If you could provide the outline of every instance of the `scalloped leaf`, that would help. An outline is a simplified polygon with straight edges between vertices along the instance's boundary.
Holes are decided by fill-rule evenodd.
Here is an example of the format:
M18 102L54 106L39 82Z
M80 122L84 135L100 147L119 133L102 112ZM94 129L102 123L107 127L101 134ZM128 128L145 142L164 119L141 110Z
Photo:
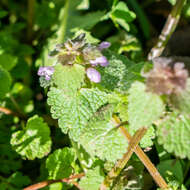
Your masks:
M146 88L144 84L140 82L135 82L130 89L129 92L128 103L129 101L128 108L128 112L130 127L130 129L132 129L135 131L142 127L147 127L151 126L151 124L161 116L164 110L164 105L160 97L155 94L150 93L145 91L145 87Z
M75 160L75 155L73 149L66 147L62 149L58 149L55 151L50 155L48 157L46 161L46 167L48 171L49 177L49 179L54 179L52 180L60 179L68 177L72 174L73 168L72 169L72 164Z
M4 53L2 54L0 54L0 65L5 69L8 71L10 71L14 66L15 68L16 63L17 65L18 59L18 58L10 54Z
M173 106L183 113L189 114L190 112L190 95L189 97L190 91L190 77L187 81L186 89L180 93L178 94L172 94L170 98L170 100Z
M115 6L113 6L113 10L111 12L110 17L114 22L119 24L120 25L127 31L131 30L130 29L130 27L129 23L131 23L136 17L135 13L129 10L125 2L117 2L119 3Z
M12 80L10 75L8 71L7 72L4 68L3 69L1 65L0 67L0 99L4 98L7 93L9 92Z
M146 148L152 146L154 144L153 140L155 137L156 136L154 127L152 126L150 126L147 131L146 133L140 142L140 146L143 148Z
M126 152L128 145L128 143L124 137L115 127L114 123L111 121L113 112L113 107L110 105L108 105L103 107L97 112L94 115L89 121L88 125L82 130L80 138L80 142L87 152L92 156L97 156L101 159L103 160L107 160L111 162L115 162L117 159L121 158L124 153Z
M14 150L23 157L32 160L36 158L42 158L48 154L50 152L51 148L51 144L52 144L50 136L50 130L47 124L43 122L42 118L36 115L31 118L27 121L26 128L23 129L25 130L20 130L12 134L11 140L11 144Z
M53 119L58 119L59 126L64 133L69 133L70 138L76 141L78 141L81 133L81 129L87 125L88 121L93 114L103 105L107 103L107 95L106 93L94 88L95 89L82 89L76 93L68 95L63 90L52 87L48 93L48 103L51 107L51 111Z
M55 67L55 71L53 77L53 81L55 84L59 89L63 89L67 93L72 93L74 92L81 87L84 82L85 74L85 69L83 66L76 64L73 65L73 66L57 64Z
M106 67L102 68L103 67L99 67L98 70L100 71L102 78L100 85L107 89L108 90L112 91L115 90L121 93L126 93L126 92L130 87L133 82L137 80L140 81L144 80L143 79L140 74L140 72L144 64L144 62L140 63L137 64L131 61L126 57L122 55L119 55L115 53L108 50L104 51L104 54L107 58L110 64Z
M130 132L132 136L135 132L135 131L142 127L150 127L155 120L159 119L159 118L163 113L164 109L164 105L161 99L158 95L150 93L145 91L145 87L146 88L144 84L140 82L135 82L132 86L129 91L129 95L128 100L129 102L128 107L129 127L129 132ZM154 138L154 129L150 128L145 135L141 141L141 145L144 149L145 148L152 145L153 144L150 137Z
M169 115L168 115L166 119L164 119L162 123L159 125L157 129L158 143L163 145L166 150L171 153L173 152L175 155L181 158L186 158L190 159L190 120L188 116L184 115L179 115L179 113L178 112L174 112Z
M104 179L104 174L101 169L100 166L98 166L92 169L87 170L85 177L84 177L80 180L79 185L83 190L98 190L100 186Z

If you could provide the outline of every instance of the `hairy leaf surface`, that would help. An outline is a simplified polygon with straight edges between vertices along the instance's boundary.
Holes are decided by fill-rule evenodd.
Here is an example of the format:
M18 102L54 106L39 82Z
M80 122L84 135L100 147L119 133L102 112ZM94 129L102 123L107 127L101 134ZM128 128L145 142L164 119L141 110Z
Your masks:
M154 94L146 92L145 90L145 86L144 84L139 82L135 82L130 89L129 92L128 102L129 102L128 106L129 126L129 130L132 136L135 132L135 131L142 127L150 127L153 122L158 119L162 114L164 110L164 105L160 97ZM154 137L154 129L150 128L143 138L141 142L143 147L151 146L153 144L150 137Z
M104 175L99 166L96 167L92 169L89 169L86 174L85 177L84 177L81 179L79 184L82 189L85 190L98 190L100 186L104 179Z
M190 132L190 121L189 116L183 115L179 115L179 113L175 112L173 113L172 113L165 119L163 121L157 128L158 142L163 145L166 150L171 153L172 152L177 156L181 158L185 158L186 156L189 160L190 158L190 140L189 136Z
M72 66L66 65L64 66L60 64L57 64L55 67L55 71L53 77L53 81L55 84L59 89L63 89L66 93L73 93L78 89L81 87L84 82L85 74L85 70L83 66L76 64Z
M101 159L103 160L107 160L111 162L115 162L118 159L122 157L122 156L127 150L128 143L127 142L123 135L116 129L114 124L111 120L113 111L112 107L109 105L104 107L96 113L94 115L90 120L87 126L88 127L83 128L80 138L80 142L88 153L92 156L97 156Z
M146 92L145 90L145 86L144 84L139 82L135 82L132 86L129 92L129 96L128 100L129 102L128 109L129 121L130 125L130 129L136 130L142 127L148 127L156 120L161 116L164 110L164 106L162 101L160 97L154 94Z
M75 159L74 150L67 147L66 148L60 149L58 149L55 151L50 155L48 157L46 161L46 167L48 170L49 175L49 179L60 179L65 178L70 176L72 172L72 165L71 165L74 161Z
M139 63L137 64L131 61L125 57L126 56L116 54L110 51L104 51L104 55L107 57L110 64L107 67L103 68L99 68L99 72L100 71L102 76L102 80L100 84L101 85L105 88L109 90L115 90L121 93L126 93L126 92L134 81L143 79L140 75L140 71L144 64L145 63Z
M88 121L93 114L103 105L107 103L107 94L95 88L93 89L82 89L77 93L68 95L63 90L52 87L48 94L48 103L51 107L51 111L53 119L58 119L59 126L64 133L70 132L69 133L69 135L73 140L78 141L81 133L81 129L85 127L86 126Z
M24 129L13 133L11 140L11 144L17 153L24 157L25 158L29 158L27 159L32 160L36 158L42 158L47 155L50 151L52 142L51 141L50 134L50 130L47 124L43 122L43 119L37 116L33 116L33 117L29 119Z

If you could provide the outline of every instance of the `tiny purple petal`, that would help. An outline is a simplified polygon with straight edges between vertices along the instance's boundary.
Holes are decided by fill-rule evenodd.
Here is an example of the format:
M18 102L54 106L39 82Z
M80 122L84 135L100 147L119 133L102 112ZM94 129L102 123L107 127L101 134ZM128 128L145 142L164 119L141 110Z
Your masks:
M101 75L100 74L96 69L92 68L88 68L86 71L87 76L92 82L99 83L101 80Z
M45 79L48 80L52 79L51 78L51 76L47 75L45 75Z
M99 50L102 50L110 47L111 44L110 43L105 41L105 42L100 43L98 47Z
M99 64L104 67L106 67L109 63L106 57L104 56L100 57L99 57L94 60L90 60L90 62L93 66L97 66Z
M96 59L99 64L103 67L106 67L109 63L106 57L105 56L101 56L103 57L100 57Z
M93 66L97 66L99 63L98 64L97 59L93 60L90 60L90 64Z
M54 72L54 68L50 66L46 66L48 67L40 67L38 71L38 75L40 76L44 76L46 80L50 80L51 78L51 74L52 76Z

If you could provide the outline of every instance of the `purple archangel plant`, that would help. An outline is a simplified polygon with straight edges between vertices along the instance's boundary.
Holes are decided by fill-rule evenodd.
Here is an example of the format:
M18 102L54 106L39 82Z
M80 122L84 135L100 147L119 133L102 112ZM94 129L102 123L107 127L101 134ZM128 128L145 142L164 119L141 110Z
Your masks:
M172 65L163 62L161 63L155 63L153 68L146 76L147 80L146 82L148 91L151 91L155 93L160 95L164 94L168 95L173 94L177 94L179 93L186 88L186 85L188 76L188 72L184 67L184 63L180 63L178 62Z
M38 71L38 75L43 77L47 80L49 81L50 80L52 75L53 75L54 71L54 68L50 66L45 66L47 67L40 67Z
M51 57L55 57L57 58L57 62L54 66L57 64L67 65L80 64L86 67L86 71L87 77L93 82L98 83L101 81L101 77L100 73L93 67L100 66L105 67L109 65L109 63L106 57L102 54L102 50L110 47L110 43L108 42L103 42L98 45L97 45L86 43L85 38L85 34L82 34L71 40L70 39L65 42L66 43L58 44L56 45L54 50L50 52L49 56ZM45 80L49 82L51 78L51 74L52 76L54 71L53 65L52 67L48 66L49 67L40 67L38 73L39 76L42 77L40 81L44 83L45 83Z

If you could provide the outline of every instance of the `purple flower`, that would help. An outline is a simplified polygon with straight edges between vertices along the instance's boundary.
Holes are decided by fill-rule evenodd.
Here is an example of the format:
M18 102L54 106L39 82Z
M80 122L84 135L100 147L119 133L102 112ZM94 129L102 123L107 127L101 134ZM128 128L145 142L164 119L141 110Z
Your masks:
M92 68L88 68L86 71L87 76L92 82L99 83L101 80L101 75L100 74L96 69Z
M47 67L40 67L37 74L40 76L44 76L46 80L50 80L51 78L51 74L52 76L54 72L54 68L50 66L45 66Z
M99 63L102 67L106 67L109 63L106 57L104 56L100 56L102 57L99 57L94 60L90 60L90 62L93 66L97 66Z
M102 50L110 47L111 44L110 43L105 41L105 42L100 43L98 47L99 50Z

